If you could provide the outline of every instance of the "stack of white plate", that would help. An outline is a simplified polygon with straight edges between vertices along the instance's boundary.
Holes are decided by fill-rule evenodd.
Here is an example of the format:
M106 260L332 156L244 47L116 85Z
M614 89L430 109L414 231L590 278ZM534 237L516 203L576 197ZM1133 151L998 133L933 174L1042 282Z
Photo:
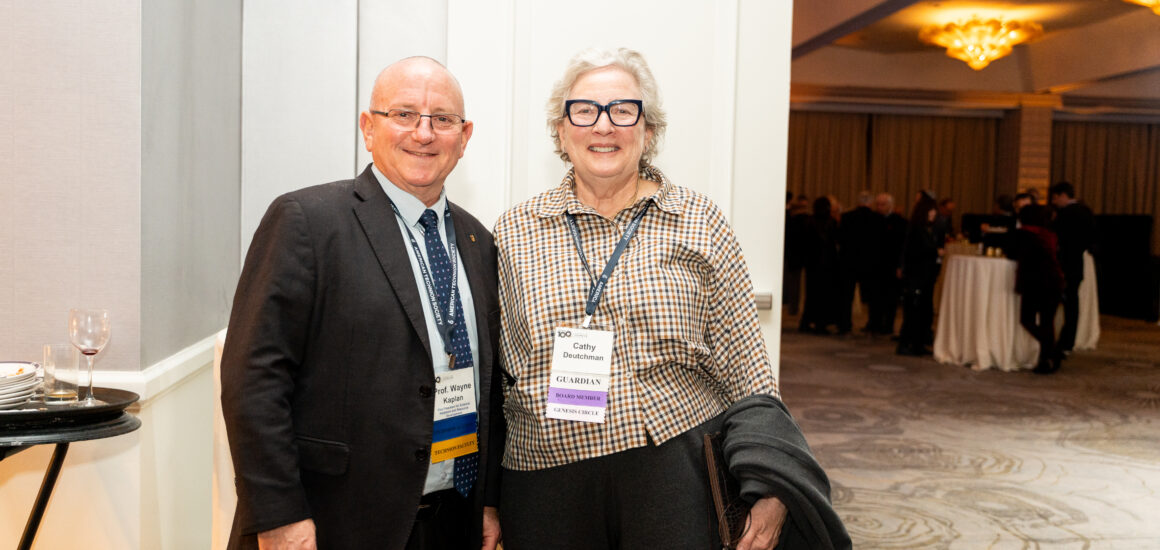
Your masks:
M38 367L36 363L24 362L0 362L0 410L5 410L22 408L28 403L40 384L40 380L37 376Z

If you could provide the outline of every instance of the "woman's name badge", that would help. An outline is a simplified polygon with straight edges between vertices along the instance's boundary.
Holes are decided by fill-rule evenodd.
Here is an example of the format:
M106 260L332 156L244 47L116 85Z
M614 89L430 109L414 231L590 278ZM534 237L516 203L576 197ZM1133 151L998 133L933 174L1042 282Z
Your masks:
M478 417L476 403L474 368L465 368L436 374L434 423L431 452L431 461L435 463L476 452L478 448L477 432Z
M551 370L546 411L546 418L583 422L603 423L605 419L613 348L613 331L560 326L555 329Z

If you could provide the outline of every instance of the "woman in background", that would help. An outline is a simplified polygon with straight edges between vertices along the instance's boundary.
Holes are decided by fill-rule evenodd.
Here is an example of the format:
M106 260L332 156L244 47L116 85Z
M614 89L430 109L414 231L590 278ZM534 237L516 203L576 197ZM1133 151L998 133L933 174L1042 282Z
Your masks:
M903 254L902 280L903 294L903 321L899 336L899 343L896 352L901 355L923 356L932 354L928 347L933 319L933 291L940 267L939 262L940 250L933 226L938 211L936 201L924 192L919 198L912 211Z

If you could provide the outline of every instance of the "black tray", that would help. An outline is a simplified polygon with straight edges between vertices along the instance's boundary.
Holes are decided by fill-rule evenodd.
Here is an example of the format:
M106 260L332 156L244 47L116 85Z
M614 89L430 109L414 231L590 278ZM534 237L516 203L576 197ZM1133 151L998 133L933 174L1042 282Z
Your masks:
M138 400L139 396L133 392L110 388L94 387L94 396L101 402L93 406L83 406L80 401L70 404L48 405L39 400L30 401L24 408L0 411L0 436L7 430L22 430L32 428L79 425L100 422L118 417L130 405Z

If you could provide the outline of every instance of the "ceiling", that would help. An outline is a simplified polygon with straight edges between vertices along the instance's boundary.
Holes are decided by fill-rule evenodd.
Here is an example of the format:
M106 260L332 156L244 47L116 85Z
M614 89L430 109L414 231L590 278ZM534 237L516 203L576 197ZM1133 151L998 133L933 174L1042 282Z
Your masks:
M799 0L794 4L792 83L792 99L795 105L834 103L886 103L938 106L968 109L1002 109L1033 102L1079 113L1109 113L1121 116L1160 117L1160 17L1147 8L1119 0L1004 1ZM945 54L943 49L921 43L917 38L920 28L973 17L1033 20L1044 27L1044 35L978 72Z

